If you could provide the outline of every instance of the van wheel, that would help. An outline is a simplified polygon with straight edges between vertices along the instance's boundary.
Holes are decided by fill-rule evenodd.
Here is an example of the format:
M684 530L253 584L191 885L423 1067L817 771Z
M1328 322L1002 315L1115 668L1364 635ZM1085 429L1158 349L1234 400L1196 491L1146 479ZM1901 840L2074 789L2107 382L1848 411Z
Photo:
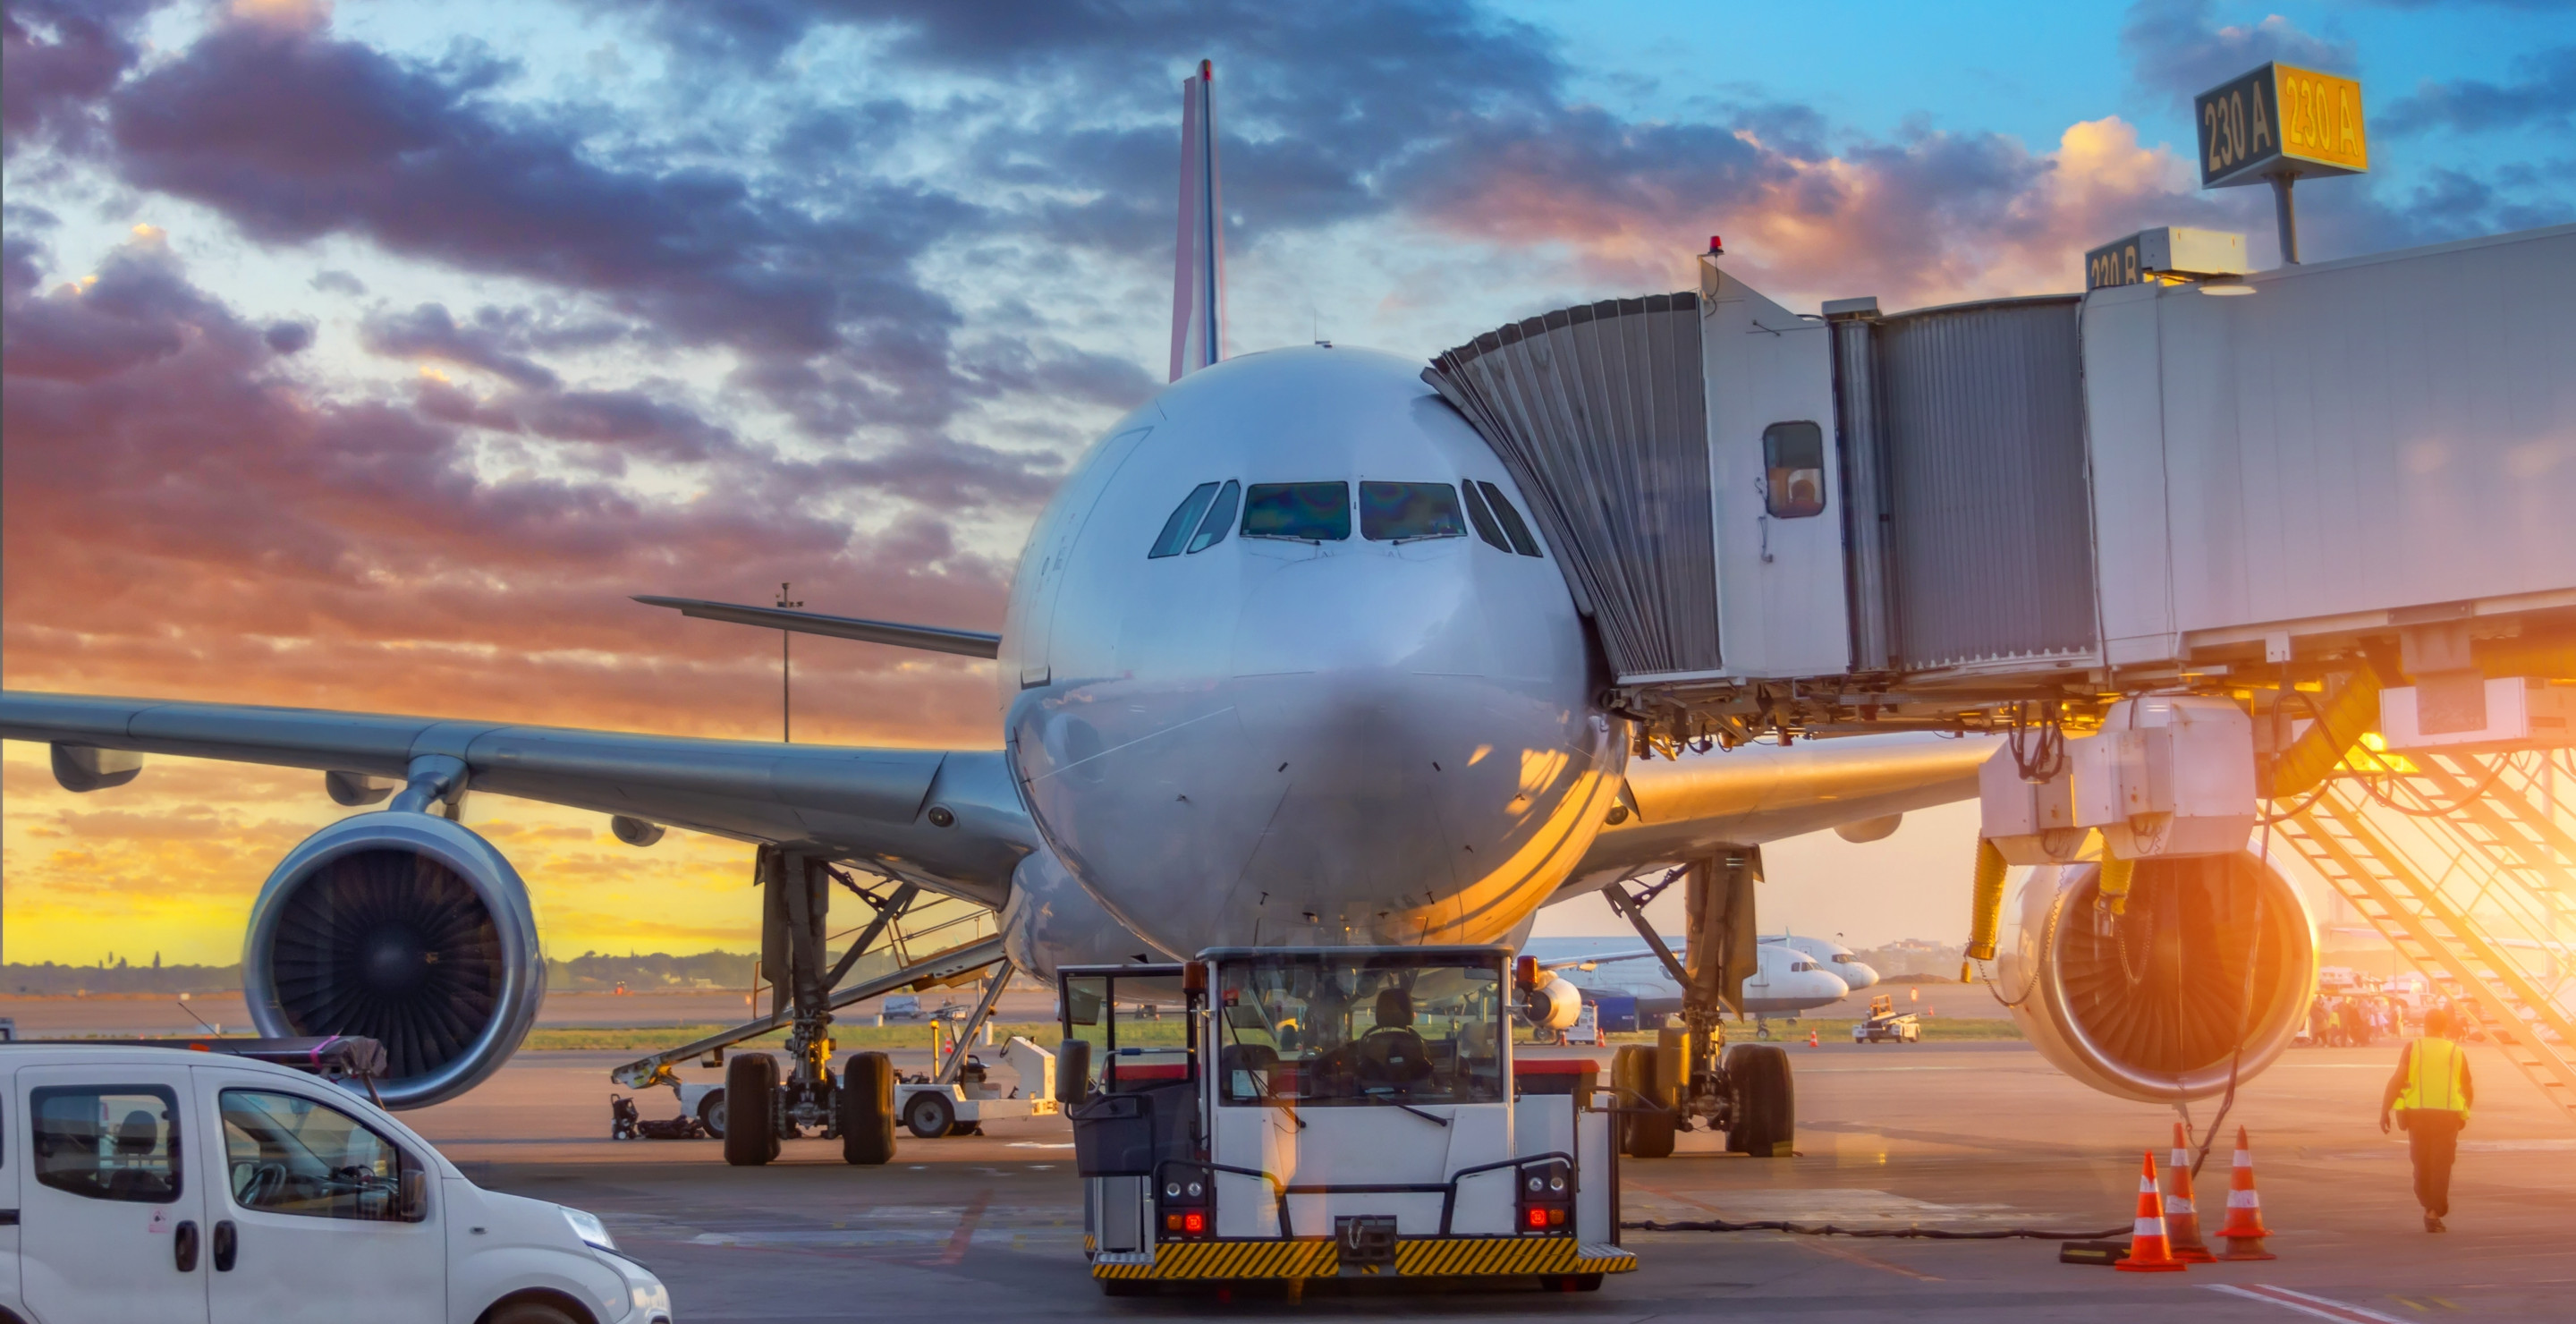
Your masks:
M881 1052L856 1052L846 1060L835 1101L837 1130L840 1134L845 1162L855 1165L881 1165L890 1161L896 1152L894 1105L894 1073L889 1057Z
M487 1324L582 1324L575 1316L550 1303L532 1300L522 1300L501 1305L485 1318Z
M1728 1149L1758 1157L1788 1157L1794 1142L1795 1117L1793 1080L1787 1051L1778 1045L1740 1044L1729 1048L1723 1062L1734 1107L1728 1134Z
M702 1098L698 1111L698 1119L711 1136L720 1140L724 1137L726 1118L725 1090L719 1089Z
M904 1109L904 1123L911 1132L921 1139L936 1139L949 1135L955 1126L955 1109L950 1097L933 1089L914 1094Z
M768 1053L749 1053L732 1056L727 1062L725 1095L727 1101L723 1151L726 1162L733 1166L759 1166L770 1162L779 1152L779 1140L773 1133L771 1104L777 1085L777 1060ZM741 1107L742 1117L731 1116L736 1106Z

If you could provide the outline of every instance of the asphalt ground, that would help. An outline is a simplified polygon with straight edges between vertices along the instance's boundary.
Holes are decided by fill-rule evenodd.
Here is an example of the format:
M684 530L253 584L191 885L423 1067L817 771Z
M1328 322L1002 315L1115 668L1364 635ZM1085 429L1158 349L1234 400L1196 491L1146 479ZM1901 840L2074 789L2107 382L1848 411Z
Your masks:
M836 1142L794 1140L769 1168L727 1169L714 1142L609 1142L606 1070L629 1054L528 1052L466 1098L407 1116L481 1184L591 1209L670 1284L680 1320L1029 1319L1224 1315L1553 1319L1760 1315L1812 1320L2185 1320L2202 1321L2570 1319L2576 1306L2576 1130L2490 1049L2471 1050L2483 1100L2462 1142L2447 1235L2422 1232L2402 1138L2376 1131L2375 1102L2396 1050L2296 1050L2242 1091L2226 1127L2249 1126L2276 1262L2198 1266L2183 1274L2141 1275L2057 1263L2055 1241L1948 1242L1680 1232L1627 1232L1642 1268L1586 1295L1529 1290L1311 1290L1298 1299L1255 1293L1105 1299L1085 1275L1069 1130L1053 1118L988 1125L985 1137L902 1141L893 1165L863 1170L840 1163ZM1624 1166L1627 1219L1786 1219L1865 1227L2109 1229L2130 1222L2141 1151L2168 1145L2172 1109L2113 1101L2060 1077L2021 1042L1792 1047L1800 1120L1797 1158L1725 1156L1716 1137L1686 1133L1676 1157ZM2223 1210L2229 1157L2222 1142L2198 1184L2204 1209ZM639 1099L648 1118L675 1112L671 1094Z

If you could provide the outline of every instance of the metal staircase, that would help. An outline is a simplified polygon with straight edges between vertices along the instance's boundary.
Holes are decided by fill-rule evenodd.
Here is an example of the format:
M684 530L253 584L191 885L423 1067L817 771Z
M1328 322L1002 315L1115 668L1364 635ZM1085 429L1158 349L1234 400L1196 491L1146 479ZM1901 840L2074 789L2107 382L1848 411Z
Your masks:
M2571 1120L2576 1120L2576 941L2576 844L2554 795L2560 778L2571 776L2566 755L2398 756L2357 749L2338 776L2275 827L2300 856L2422 974L2477 1020L2487 1037Z

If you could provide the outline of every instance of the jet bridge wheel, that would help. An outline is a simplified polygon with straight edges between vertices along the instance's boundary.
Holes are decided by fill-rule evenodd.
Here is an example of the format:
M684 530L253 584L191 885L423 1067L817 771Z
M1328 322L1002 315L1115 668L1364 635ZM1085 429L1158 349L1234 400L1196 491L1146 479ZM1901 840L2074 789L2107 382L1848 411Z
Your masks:
M905 1124L917 1137L924 1139L938 1139L954 1133L956 1129L955 1105L946 1093L935 1091L923 1091L915 1094L905 1106L903 1115Z
M845 1162L856 1165L879 1165L889 1162L896 1153L894 1094L894 1073L889 1057L881 1052L856 1052L847 1059L835 1099L836 1127L841 1139Z
M778 1081L776 1058L766 1053L745 1053L729 1057L726 1066L726 1124L722 1143L725 1160L731 1166L763 1166L779 1155L780 1145L775 1130L773 1105Z
M1722 1062L1733 1106L1727 1142L1729 1150L1759 1157L1788 1157L1794 1141L1794 1089L1787 1049L1776 1044L1739 1044L1728 1047Z

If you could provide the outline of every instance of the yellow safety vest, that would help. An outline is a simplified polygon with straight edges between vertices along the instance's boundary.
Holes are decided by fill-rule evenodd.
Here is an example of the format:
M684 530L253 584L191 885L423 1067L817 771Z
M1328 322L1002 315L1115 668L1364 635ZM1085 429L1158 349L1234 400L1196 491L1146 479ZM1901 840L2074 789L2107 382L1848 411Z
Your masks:
M2409 1057L2407 1078L2395 1104L2398 1109L2428 1109L2452 1111L2465 1115L2468 1110L2465 1055L2457 1044L2447 1039L2427 1037L2414 1041Z

